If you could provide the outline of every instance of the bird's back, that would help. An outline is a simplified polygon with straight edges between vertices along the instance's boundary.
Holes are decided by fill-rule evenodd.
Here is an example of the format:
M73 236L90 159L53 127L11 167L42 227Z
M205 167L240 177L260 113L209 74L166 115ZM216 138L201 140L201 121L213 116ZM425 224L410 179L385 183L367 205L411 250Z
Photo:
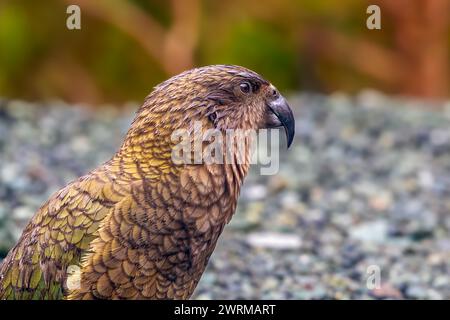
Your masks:
M0 266L0 299L62 299L66 293L67 267L71 265L79 266L81 255L89 248L90 242L94 239L99 225L114 204L119 192L113 189L121 186L112 182L104 170L99 169L73 182L54 194L50 198L37 212L27 226L15 247L11 250Z

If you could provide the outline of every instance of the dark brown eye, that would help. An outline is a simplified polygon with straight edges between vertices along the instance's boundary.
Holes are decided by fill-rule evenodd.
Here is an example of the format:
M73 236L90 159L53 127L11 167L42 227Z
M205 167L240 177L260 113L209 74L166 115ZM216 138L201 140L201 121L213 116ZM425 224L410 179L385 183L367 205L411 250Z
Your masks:
M250 83L246 82L242 82L241 84L240 82L240 90L244 93L249 93L251 91L251 87Z

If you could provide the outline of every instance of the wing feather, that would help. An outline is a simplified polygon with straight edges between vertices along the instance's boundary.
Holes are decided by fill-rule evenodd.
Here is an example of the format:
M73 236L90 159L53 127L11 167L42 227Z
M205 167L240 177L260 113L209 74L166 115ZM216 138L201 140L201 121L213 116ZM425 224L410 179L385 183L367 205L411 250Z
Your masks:
M0 266L0 299L59 299L64 298L66 291L67 267L71 265L79 265L81 256L87 250L97 231L101 220L107 215L114 203L117 194L111 189L108 194L109 198L102 193L104 183L109 182L102 171L96 171L71 183L56 193L40 208L24 230L22 236Z

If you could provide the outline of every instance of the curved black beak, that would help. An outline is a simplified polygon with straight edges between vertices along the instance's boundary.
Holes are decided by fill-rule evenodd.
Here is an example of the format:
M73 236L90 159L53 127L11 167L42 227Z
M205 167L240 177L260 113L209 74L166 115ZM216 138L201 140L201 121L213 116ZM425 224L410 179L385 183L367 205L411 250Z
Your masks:
M289 148L293 141L295 133L295 120L291 109L288 104L286 100L283 96L279 95L276 99L269 102L267 104L272 114L268 118L267 123L267 127L270 128L283 126L285 130L287 141L287 147Z

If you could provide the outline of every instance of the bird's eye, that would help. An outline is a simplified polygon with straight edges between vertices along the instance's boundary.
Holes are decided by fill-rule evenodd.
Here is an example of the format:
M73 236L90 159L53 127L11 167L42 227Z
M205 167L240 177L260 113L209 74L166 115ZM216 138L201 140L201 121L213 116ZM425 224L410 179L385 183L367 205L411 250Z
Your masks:
M244 93L249 93L251 91L251 87L250 83L246 82L242 82L241 84L240 82L240 90Z

